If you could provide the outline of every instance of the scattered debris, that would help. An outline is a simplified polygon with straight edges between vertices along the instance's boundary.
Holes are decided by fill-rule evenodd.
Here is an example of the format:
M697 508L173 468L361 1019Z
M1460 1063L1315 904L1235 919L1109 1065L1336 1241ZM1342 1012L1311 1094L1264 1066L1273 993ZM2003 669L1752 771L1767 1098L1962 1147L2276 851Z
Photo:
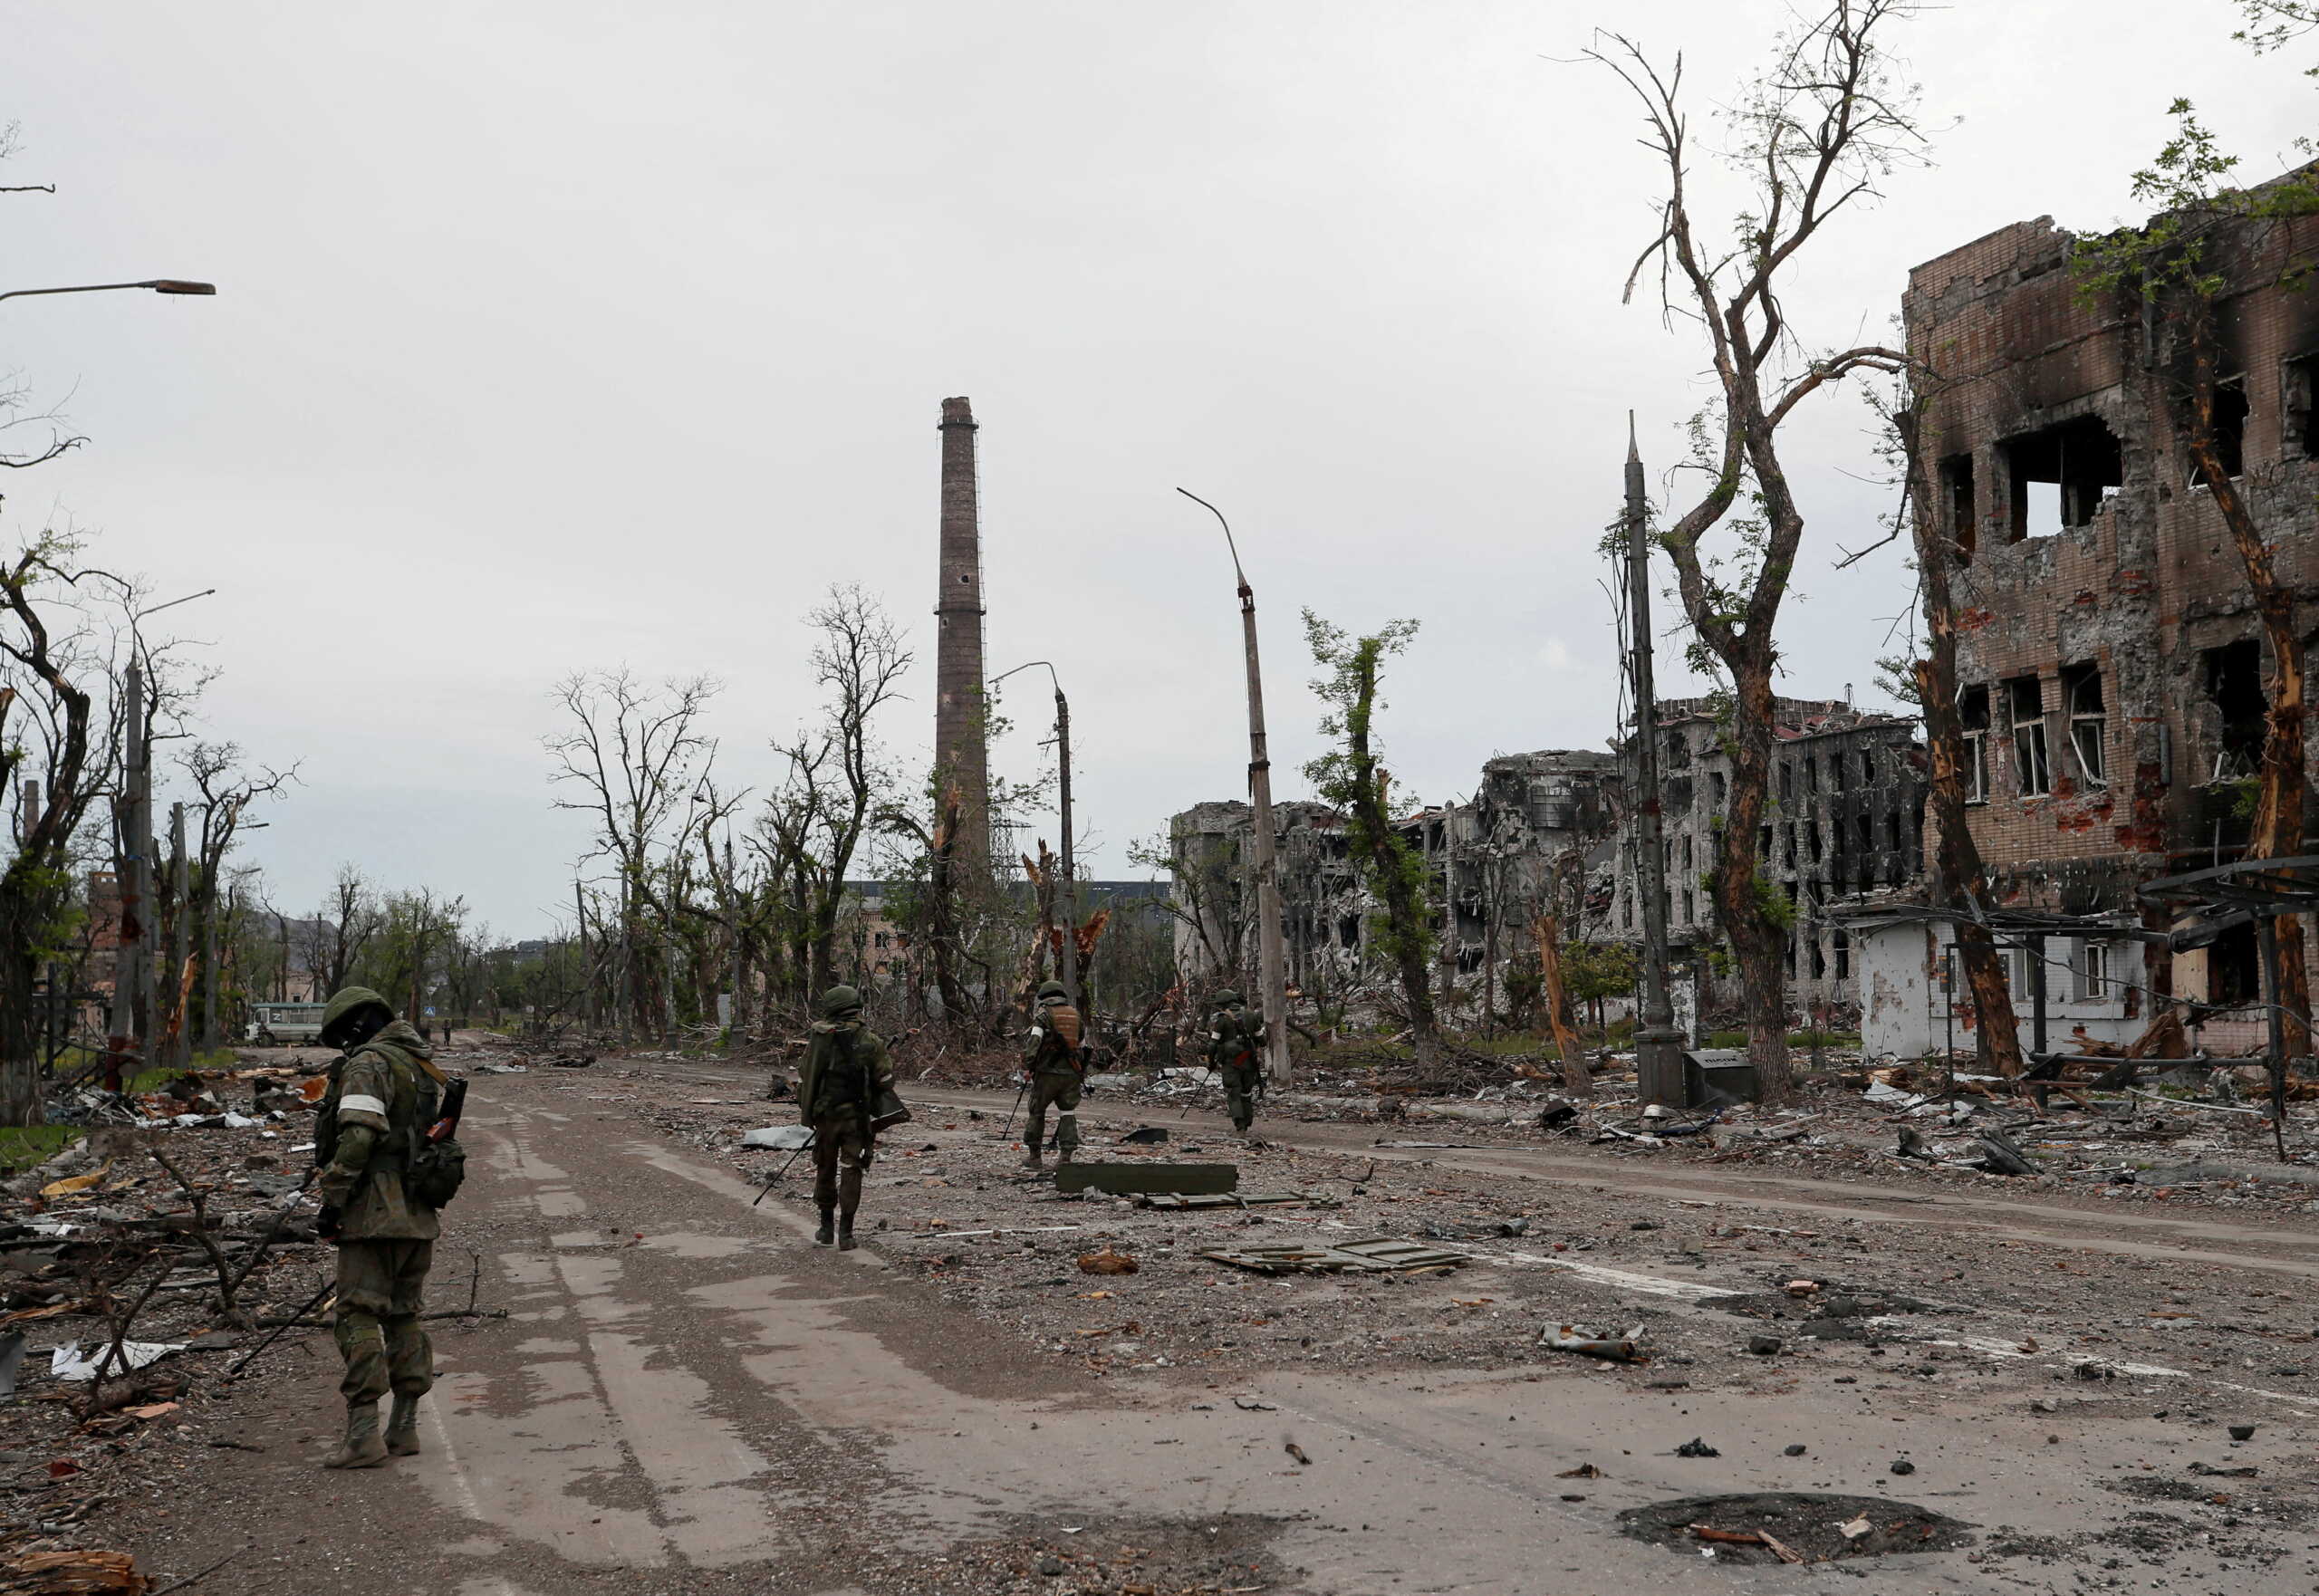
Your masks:
M1859 1496L1820 1493L1758 1492L1722 1495L1685 1497L1626 1510L1617 1515L1623 1534L1696 1557L1706 1541L1721 1560L1755 1564L1809 1564L1840 1559L1950 1550L1970 1543L1970 1526L1915 1505Z
M1678 1446L1674 1450L1674 1455L1681 1457L1691 1458L1717 1457L1721 1456L1719 1449L1708 1444L1700 1437L1695 1437L1690 1440Z
M1649 1358L1639 1343L1642 1327L1637 1326L1623 1338L1601 1337L1573 1325L1564 1324L1551 1328L1543 1335L1541 1344L1549 1349L1619 1362L1646 1362Z
M1312 1459L1294 1440L1289 1440L1285 1443L1285 1450L1299 1466L1310 1466Z
M811 1127L803 1125L785 1125L754 1129L747 1131L741 1138L741 1146L780 1150L794 1150L809 1146L813 1134Z
M1169 1139L1169 1130L1165 1127L1141 1126L1118 1138L1121 1144L1146 1145L1163 1143Z
M1133 1256L1108 1246L1097 1252L1083 1255L1077 1259L1077 1266L1082 1273L1092 1274L1115 1275L1139 1273L1140 1264Z
M1391 1273L1459 1267L1472 1261L1471 1255L1382 1236L1327 1245L1290 1245L1204 1250L1198 1256L1258 1273Z

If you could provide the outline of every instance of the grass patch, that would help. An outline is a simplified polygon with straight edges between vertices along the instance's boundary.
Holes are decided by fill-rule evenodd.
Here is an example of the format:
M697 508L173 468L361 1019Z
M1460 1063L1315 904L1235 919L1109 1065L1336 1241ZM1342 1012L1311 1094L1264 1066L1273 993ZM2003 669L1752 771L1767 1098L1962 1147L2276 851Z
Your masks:
M13 1175L40 1164L80 1139L82 1133L79 1127L65 1125L43 1125L30 1127L0 1127L0 1173Z

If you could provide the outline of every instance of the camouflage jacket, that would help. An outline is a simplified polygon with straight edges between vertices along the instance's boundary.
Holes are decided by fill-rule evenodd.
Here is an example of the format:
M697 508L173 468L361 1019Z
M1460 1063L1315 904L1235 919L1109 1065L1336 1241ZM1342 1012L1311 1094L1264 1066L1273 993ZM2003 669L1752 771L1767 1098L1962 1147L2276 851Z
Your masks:
M399 1019L348 1056L338 1070L338 1082L329 1104L336 1111L337 1144L318 1181L322 1200L341 1209L342 1238L349 1241L433 1240L440 1234L437 1212L408 1198L401 1176L427 1101L435 1101L433 1082L423 1067L432 1053L410 1024Z
M1210 1021L1208 1060L1211 1066L1219 1069L1260 1069L1267 1030L1261 1019L1241 1005L1217 1010Z
M1042 1005L1025 1038L1024 1069L1026 1074L1076 1075L1083 1072L1084 1062L1080 1047L1083 1033L1083 1020L1080 1013L1067 1003Z
M798 1101L806 1123L867 1110L881 1090L891 1088L895 1077L886 1043L860 1021L820 1021L813 1024L811 1043L799 1078Z

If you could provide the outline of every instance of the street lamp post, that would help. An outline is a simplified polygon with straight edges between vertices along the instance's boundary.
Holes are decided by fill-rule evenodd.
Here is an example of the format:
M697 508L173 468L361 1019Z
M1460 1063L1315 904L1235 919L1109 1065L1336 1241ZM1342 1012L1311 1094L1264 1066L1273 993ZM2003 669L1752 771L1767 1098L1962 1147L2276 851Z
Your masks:
M184 296L215 296L217 290L214 284L188 280L164 278L125 283L76 285L0 292L0 301L17 297L132 290L148 290L162 294Z
M1022 670L1042 666L1049 670L1054 691L1058 753L1062 885L1060 896L1064 927L1064 947L1058 960L1068 999L1074 1010L1080 1007L1075 906L1072 796L1072 767L1068 701L1052 663L1041 660L1016 667L991 679L991 687Z
M1248 771L1259 950L1260 1011L1265 1028L1266 1076L1275 1085L1285 1086L1290 1079L1286 1034L1285 958L1283 932L1284 920L1272 812L1268 744L1263 707L1255 599L1237 558L1236 546L1227 520L1214 505L1180 487L1176 491L1211 511L1224 530L1232 556L1243 622L1250 746Z

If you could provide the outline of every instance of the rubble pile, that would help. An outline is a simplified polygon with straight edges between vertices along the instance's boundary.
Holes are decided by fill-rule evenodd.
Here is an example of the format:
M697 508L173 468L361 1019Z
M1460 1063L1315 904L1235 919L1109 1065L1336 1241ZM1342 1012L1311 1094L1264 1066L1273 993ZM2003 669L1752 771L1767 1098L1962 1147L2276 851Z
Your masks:
M182 1471L200 1468L212 1448L239 1447L237 1414L265 1405L269 1378L306 1374L288 1336L243 1368L244 1359L274 1330L326 1323L332 1250L313 1234L313 1127L330 1052L271 1050L258 1067L188 1072L160 1091L115 1098L79 1091L56 1108L86 1133L59 1154L0 1187L0 1592L146 1592L165 1582L106 1547L91 1517L109 1503L164 1501Z

